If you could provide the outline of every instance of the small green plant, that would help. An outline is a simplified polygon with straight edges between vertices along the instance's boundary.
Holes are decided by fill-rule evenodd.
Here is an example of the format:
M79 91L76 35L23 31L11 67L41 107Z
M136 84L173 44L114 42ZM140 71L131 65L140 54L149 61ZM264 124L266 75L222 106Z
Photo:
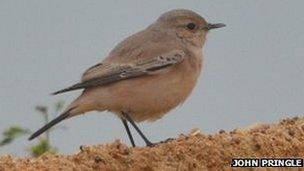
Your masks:
M3 138L0 142L0 146L2 146L7 145L11 143L17 138L30 133L30 130L17 126L12 126L2 132Z
M41 155L46 152L55 153L53 154L57 153L57 148L51 146L49 141L48 140L44 138L40 138L37 144L34 146L30 148L30 152L33 157L37 157Z
M57 153L57 148L52 146L50 142L50 132L54 130L54 128L53 128L46 131L38 140L37 144L36 144L29 149L30 154L34 157L37 157L41 155L46 152ZM18 138L22 136L30 134L31 132L29 129L18 126L10 126L9 128L5 130L2 134L3 138L0 142L0 147L11 143ZM49 121L49 115L48 107L43 105L36 105L35 109L43 118L43 124L47 124ZM59 113L62 109L64 105L64 101L59 101L54 104L52 112L57 113ZM60 128L64 128L66 127L62 127ZM55 128L59 128L57 127L56 127Z

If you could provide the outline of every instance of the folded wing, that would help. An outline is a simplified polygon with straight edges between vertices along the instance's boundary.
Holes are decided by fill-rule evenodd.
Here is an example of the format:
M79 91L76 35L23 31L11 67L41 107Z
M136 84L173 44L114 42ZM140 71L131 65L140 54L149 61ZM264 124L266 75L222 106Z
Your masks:
M88 74L97 76L89 79L85 79L81 82L73 85L67 88L51 93L54 95L62 93L69 91L94 87L107 85L119 81L133 78L148 75L157 71L177 64L184 60L185 54L182 50L176 50L168 53L151 58L142 60L139 60L132 63L126 64L104 64L100 63L88 69L83 75L84 78Z

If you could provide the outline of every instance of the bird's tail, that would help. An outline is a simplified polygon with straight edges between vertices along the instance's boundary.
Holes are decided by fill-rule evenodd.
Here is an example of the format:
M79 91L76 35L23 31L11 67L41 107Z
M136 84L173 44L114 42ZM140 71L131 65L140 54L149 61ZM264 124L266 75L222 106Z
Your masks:
M63 120L69 117L70 115L71 117L71 112L75 107L71 108L70 108L61 114L56 118L51 121L41 128L31 135L28 139L29 140L31 140L37 137L43 133L47 130Z

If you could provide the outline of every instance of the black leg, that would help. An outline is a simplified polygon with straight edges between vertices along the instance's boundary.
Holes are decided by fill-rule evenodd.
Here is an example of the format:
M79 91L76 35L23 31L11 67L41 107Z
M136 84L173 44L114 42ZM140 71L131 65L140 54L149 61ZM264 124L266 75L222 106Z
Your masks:
M131 143L134 148L135 146L134 139L133 138L130 130L126 119L122 118L121 119L126 130Z
M126 113L122 112L122 114L125 118L125 119L131 123L131 124L142 138L145 142L147 146L152 147L150 146L154 146L154 144L150 142L138 127L130 116Z

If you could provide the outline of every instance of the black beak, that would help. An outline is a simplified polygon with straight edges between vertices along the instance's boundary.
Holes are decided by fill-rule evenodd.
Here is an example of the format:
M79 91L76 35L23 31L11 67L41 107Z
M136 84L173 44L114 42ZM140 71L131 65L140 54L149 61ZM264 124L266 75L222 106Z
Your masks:
M222 23L218 23L214 24L208 23L206 27L205 27L202 29L208 30L220 28L227 26L226 25Z

